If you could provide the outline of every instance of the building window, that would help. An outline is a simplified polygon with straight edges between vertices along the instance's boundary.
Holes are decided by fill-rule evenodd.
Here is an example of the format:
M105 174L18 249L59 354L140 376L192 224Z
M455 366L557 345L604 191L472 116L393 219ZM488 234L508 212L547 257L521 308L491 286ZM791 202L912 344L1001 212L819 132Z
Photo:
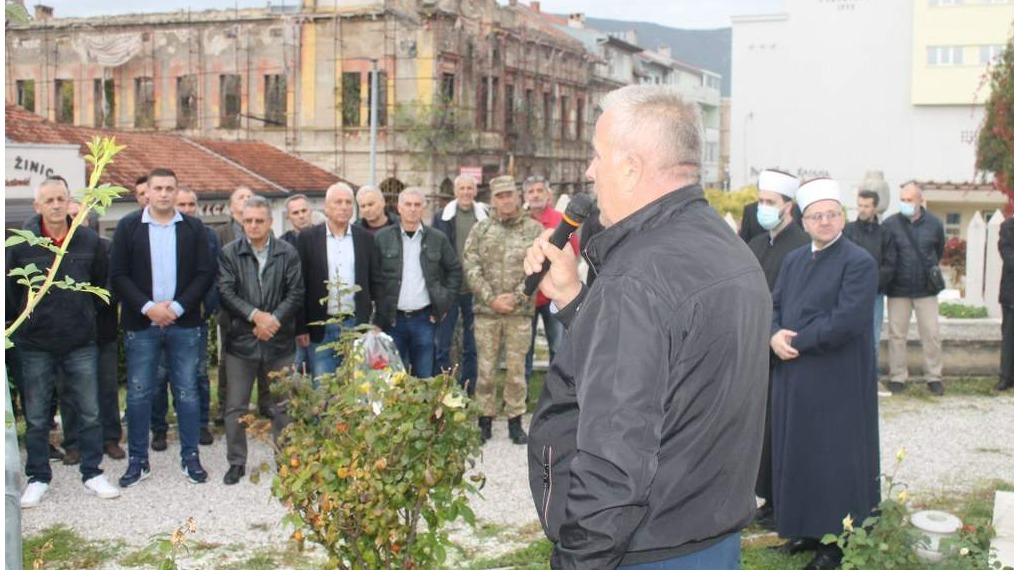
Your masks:
M575 123L576 129L576 140L583 141L584 135L584 100L581 98L577 98L576 103Z
M16 80L16 101L18 105L29 111L35 112L35 80Z
M198 80L197 75L191 74L177 77L177 102L176 125L177 129L189 129L198 127Z
M543 132L544 136L548 137L552 135L553 113L553 96L551 92L545 92L543 95Z
M57 79L55 82L55 106L56 114L55 118L56 122L72 124L74 120L74 86L72 80L64 79Z
M505 131L508 133L516 133L514 94L514 86L510 84L505 86Z
M94 126L98 128L107 127L114 127L115 119L115 92L113 79L95 79L93 91L94 108Z
M979 47L979 61L980 65L989 65L999 60L1003 53L1005 48L1005 46L1001 44L995 45L983 45Z
M342 124L346 127L360 127L361 86L361 72L344 72L342 75Z
M287 88L286 77L280 74L264 75L265 122L267 126L274 127L285 127L287 124Z
M961 213L947 212L945 218L945 223L944 225L945 233L948 237L955 236L960 236L961 226Z
M477 113L476 122L479 127L484 130L495 130L498 123L497 119L498 101L499 82L498 78L488 76L483 78L477 90Z
M441 77L441 96L444 102L453 102L455 99L455 74L451 73L443 73Z
M139 77L134 79L135 103L135 128L155 128L155 114L154 80L150 77Z
M927 61L930 66L954 66L963 64L963 56L964 46L929 46L927 49Z
M525 89L522 113L524 114L524 132L528 134L533 132L535 123L534 94L533 89Z
M236 129L240 127L241 100L241 76L237 74L221 74L220 79L220 128L229 129Z
M377 103L378 111L378 126L386 126L387 112L387 81L386 72L381 71L377 72L378 88L378 99ZM373 71L367 73L368 84L367 87L367 104L369 108L367 115L369 121L372 121L372 77Z
M560 96L560 136L561 140L567 140L569 137L569 126L570 128L568 112L568 96Z

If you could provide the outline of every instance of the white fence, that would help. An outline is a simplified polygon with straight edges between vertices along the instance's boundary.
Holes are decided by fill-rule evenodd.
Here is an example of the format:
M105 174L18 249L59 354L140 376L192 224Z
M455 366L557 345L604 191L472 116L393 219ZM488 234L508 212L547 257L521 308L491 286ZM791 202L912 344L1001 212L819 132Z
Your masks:
M970 305L985 306L991 317L1000 317L1000 308L998 297L1002 262L998 248L1000 224L1005 220L1000 210L995 210L987 223L977 211L970 222L967 233L966 253L965 300Z

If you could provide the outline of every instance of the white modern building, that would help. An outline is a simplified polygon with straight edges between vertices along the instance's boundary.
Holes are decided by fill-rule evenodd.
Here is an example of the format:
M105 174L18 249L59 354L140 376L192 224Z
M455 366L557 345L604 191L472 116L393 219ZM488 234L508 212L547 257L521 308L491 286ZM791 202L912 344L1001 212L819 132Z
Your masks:
M822 175L832 176L854 191L869 170L881 170L893 189L908 179L964 184L973 181L975 170L975 136L983 118L983 101L989 96L988 86L981 80L990 60L1003 50L1014 16L1014 0L783 0L783 13L733 17L731 139L730 169L733 189L754 183L759 171L772 166L807 178Z

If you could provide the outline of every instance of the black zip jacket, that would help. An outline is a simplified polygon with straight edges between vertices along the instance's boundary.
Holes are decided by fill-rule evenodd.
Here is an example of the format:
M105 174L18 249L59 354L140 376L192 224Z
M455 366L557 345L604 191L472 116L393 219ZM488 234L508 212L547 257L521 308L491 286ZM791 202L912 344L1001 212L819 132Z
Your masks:
M57 353L65 353L97 341L97 323L96 318L98 306L106 303L91 293L67 290L53 286L15 333L13 341L17 346ZM96 232L88 227L77 227L55 279L62 282L65 276L77 282L86 282L99 287L106 287L108 272L108 258ZM33 264L44 274L52 265L56 254L43 247L21 243L5 249L6 274L13 269ZM6 279L6 321L10 324L20 313L27 303L27 288L8 275ZM41 215L35 214L23 227L38 236L42 236Z
M599 274L593 286L557 314L569 333L552 363L529 432L529 479L536 507L547 536L555 543L553 568L591 570L663 560L699 551L744 528L756 511L754 488L760 456L768 378L768 344L773 302L762 271L753 255L703 198L703 191L695 185L672 192L601 232L588 243L586 257Z
M886 229L875 219L868 221L857 220L847 224L844 229L844 235L872 255L879 268L879 277L878 294L884 294L892 281L896 270L897 260L897 245L894 237L890 231Z
M944 250L945 238L943 225L938 218L923 208L919 219L913 223L906 217L899 213L888 217L883 223L883 228L890 233L896 245L897 253L897 261L895 273L890 284L886 289L887 296L894 297L920 298L937 295L928 285L929 266L938 264ZM911 229L919 250L914 249L905 231L906 226ZM925 264L923 258L928 259Z
M295 248L282 240L270 237L267 259L262 275L258 277L259 263L247 238L236 239L223 249L219 257L218 289L222 305L230 314L226 351L234 356L254 360L272 361L295 353L296 317L303 307L304 289L299 257ZM279 321L281 328L268 342L257 339L253 333L254 324L248 318L254 309L270 313Z

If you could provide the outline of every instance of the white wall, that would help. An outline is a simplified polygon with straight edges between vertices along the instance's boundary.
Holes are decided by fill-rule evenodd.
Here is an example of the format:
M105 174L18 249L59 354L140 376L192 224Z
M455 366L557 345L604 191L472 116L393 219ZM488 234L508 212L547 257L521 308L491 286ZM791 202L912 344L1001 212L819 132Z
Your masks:
M962 131L975 132L982 118L981 107L915 107L910 104L912 41L912 2L898 0L843 3L785 0L783 16L740 18L733 19L733 41L730 169L733 189L756 182L756 171L773 166L806 176L830 175L852 190L861 182L867 170L882 170L893 191L905 180L969 181L974 171L974 147L971 140L962 141Z

